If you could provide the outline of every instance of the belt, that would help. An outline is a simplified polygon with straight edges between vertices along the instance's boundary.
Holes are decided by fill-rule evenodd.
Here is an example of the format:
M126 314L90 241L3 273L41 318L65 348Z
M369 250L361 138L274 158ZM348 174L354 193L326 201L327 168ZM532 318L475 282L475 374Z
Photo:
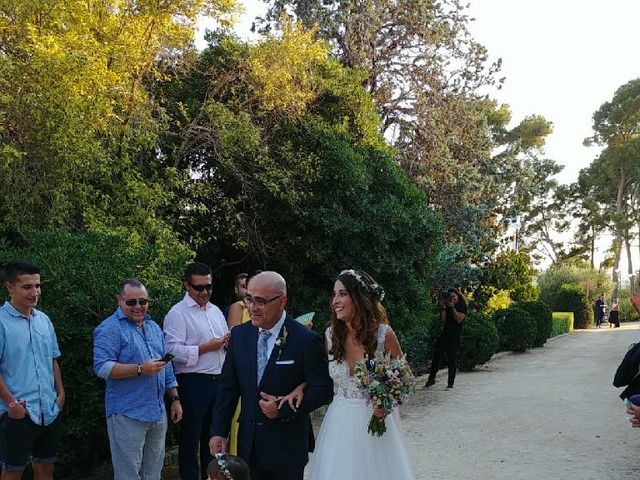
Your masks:
M177 374L176 377L185 376L196 376L216 381L220 379L221 378L221 374L211 374L203 373L192 372L188 373L185 373Z

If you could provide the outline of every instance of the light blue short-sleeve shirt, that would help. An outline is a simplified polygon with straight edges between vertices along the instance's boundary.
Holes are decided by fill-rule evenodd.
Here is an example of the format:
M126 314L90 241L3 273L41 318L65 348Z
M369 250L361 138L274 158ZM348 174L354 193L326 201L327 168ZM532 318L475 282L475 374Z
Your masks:
M28 413L33 422L40 425L48 425L54 421L60 411L56 401L57 394L55 387L53 369L53 360L59 357L60 353L53 324L47 315L33 308L31 317L27 318L13 307L9 301L0 308L0 373L7 387L16 400L25 400ZM0 416L8 410L7 404L0 399Z

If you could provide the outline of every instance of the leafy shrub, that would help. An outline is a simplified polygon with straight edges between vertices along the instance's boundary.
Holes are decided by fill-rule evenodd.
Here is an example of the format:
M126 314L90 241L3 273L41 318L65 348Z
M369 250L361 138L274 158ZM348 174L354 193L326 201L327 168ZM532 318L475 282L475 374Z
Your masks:
M594 312L590 301L587 295L583 290L580 285L574 284L565 284L561 286L559 294L554 304L549 306L555 311L561 311L565 312L569 311L574 313L574 328L579 329L588 328L594 323Z
M493 293L488 300L482 312L490 317L496 310L508 308L511 304L511 300L510 296L509 291L505 290L500 290L494 289Z
M549 338L559 335L573 331L574 317L573 312L552 312L552 330Z
M531 302L525 302L517 304L522 308L528 312L534 319L536 324L536 334L534 346L538 347L544 345L544 344L550 336L553 326L552 312L546 304L540 301L533 301Z
M635 321L639 320L640 315L638 313L635 309L631 302L631 297L629 288L628 287L621 290L620 294L619 305L619 317L621 322L626 322Z
M426 371L427 363L427 354L430 337L429 326L427 322L423 320L421 321L416 321L410 329L401 330L396 332L403 351L405 353L413 371L417 375Z
M501 350L511 350L517 352L522 352L534 346L536 335L536 326L535 319L524 309L516 305L506 309L499 310L494 314L494 318L498 331Z
M116 309L115 292L118 283L127 277L137 277L147 286L151 299L150 314L160 323L171 305L181 298L180 275L189 257L177 255L169 260L157 247L139 243L133 246L122 236L103 234L71 234L58 231L30 232L21 240L5 244L0 252L0 260L18 257L30 260L42 267L42 300L38 307L49 315L55 327L62 355L59 360L67 399L63 413L63 435L61 441L61 472L79 478L93 466L109 458L109 449L104 416L104 382L96 377L93 371L92 333L95 327Z
M497 349L499 340L498 331L494 322L490 317L482 313L474 311L470 311L465 318L463 325L463 331L458 358L458 365L461 370L473 370L477 365L481 365L489 361Z

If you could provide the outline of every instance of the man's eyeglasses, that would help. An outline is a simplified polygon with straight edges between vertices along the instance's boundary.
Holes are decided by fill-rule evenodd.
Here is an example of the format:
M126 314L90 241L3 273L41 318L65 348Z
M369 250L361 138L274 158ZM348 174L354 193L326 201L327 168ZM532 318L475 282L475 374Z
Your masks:
M204 290L211 291L212 289L212 284L198 285L192 284L191 282L187 282L191 288L198 292L203 292Z
M140 306L144 306L148 304L150 299L146 298L142 298L140 299L130 299L124 300L124 302L127 306L132 307L137 305L135 304L139 304Z
M269 303L274 301L278 299L284 295L280 294L268 300L260 297L253 297L247 294L244 299L245 302L248 307L254 305L258 307L263 307Z

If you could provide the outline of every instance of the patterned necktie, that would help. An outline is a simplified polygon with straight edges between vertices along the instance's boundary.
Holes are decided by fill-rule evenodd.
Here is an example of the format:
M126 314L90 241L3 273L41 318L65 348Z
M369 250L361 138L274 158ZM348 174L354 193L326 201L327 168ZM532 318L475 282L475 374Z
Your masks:
M257 359L257 381L259 385L263 374L268 360L268 341L272 334L268 331L262 330L259 335Z

